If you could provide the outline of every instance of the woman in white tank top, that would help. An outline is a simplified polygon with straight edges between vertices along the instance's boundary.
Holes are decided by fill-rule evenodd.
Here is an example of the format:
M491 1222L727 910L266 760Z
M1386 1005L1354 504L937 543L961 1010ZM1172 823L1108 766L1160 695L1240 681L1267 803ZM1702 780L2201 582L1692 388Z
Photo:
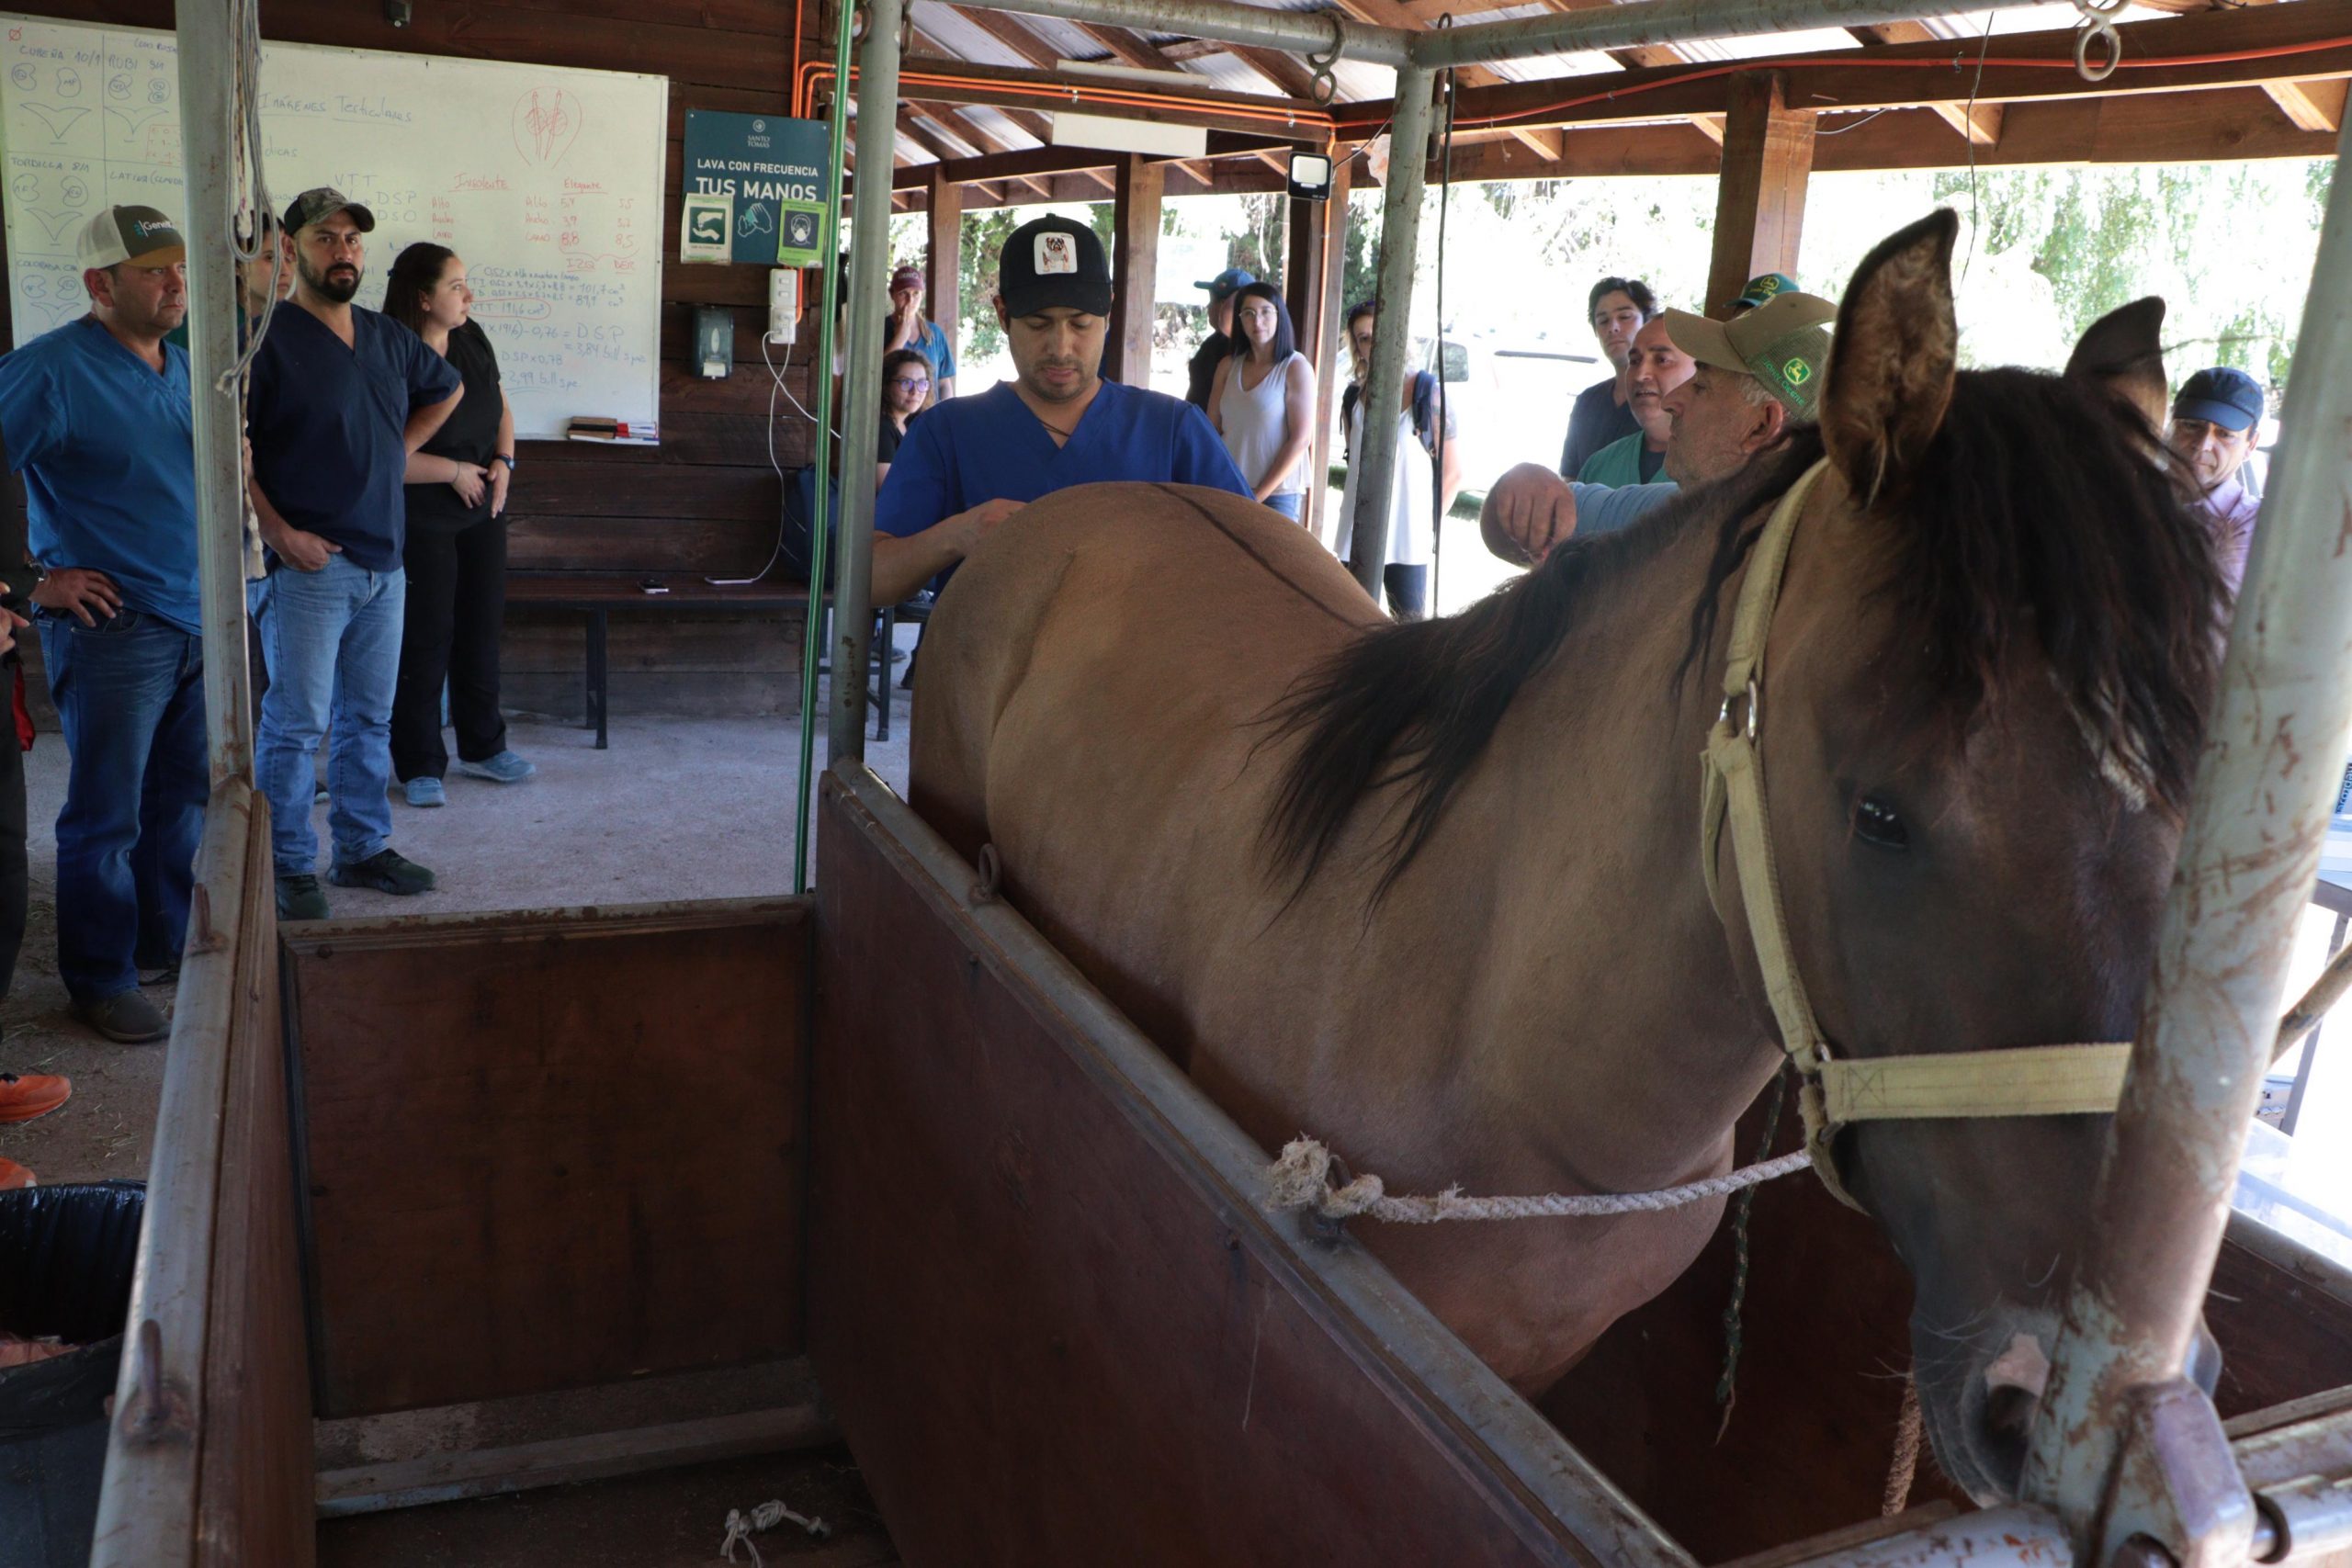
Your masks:
M1257 499L1295 521L1303 521L1307 463L1317 397L1315 376L1305 356L1296 352L1294 324L1280 292L1269 284L1256 282L1235 295L1234 354L1216 368L1210 399L1211 419Z

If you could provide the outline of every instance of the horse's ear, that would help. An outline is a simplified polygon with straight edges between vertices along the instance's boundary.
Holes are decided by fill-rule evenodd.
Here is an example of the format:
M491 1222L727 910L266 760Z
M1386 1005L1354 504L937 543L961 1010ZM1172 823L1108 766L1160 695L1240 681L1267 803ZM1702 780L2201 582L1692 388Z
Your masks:
M1949 209L1941 209L1882 242L1861 264L1845 295L1838 321L1820 425L1827 452L1856 494L1867 504L1905 474L1927 449L1949 406L1956 369L1957 329L1949 269L1958 217Z
M2160 436L2168 412L2168 387L2161 349L2161 332L2167 307L2162 298L2151 296L2132 302L2101 317L2088 328L2070 356L2064 374L2070 381L2108 389L2122 399L2148 422L2148 434Z

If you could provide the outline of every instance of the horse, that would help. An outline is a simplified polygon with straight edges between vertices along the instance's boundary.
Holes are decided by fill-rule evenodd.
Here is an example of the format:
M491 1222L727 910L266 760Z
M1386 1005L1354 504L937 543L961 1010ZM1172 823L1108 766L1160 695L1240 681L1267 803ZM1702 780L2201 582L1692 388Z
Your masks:
M1725 1171L1736 1124L1783 1059L1742 908L1708 896L1695 766L1720 706L1728 618L1763 517L1815 463L1770 633L1769 810L1793 956L1827 1039L1856 1058L2132 1036L2219 653L2223 591L2209 546L2122 386L2018 369L1959 371L1950 265L1956 219L1942 211L1887 239L1861 265L1841 305L1818 425L1618 534L1569 541L1525 576L1455 616L1393 626L1306 532L1237 497L1174 486L1091 486L1032 502L969 557L936 606L913 721L910 803L967 858L993 844L1004 894L1248 1133L1272 1149L1303 1129L1398 1191L1620 1193L1653 1190ZM2101 1156L2103 1115L1865 1122L1837 1134L1835 1168L1912 1272L1914 1377L1944 1472L1980 1501L2014 1495L2040 1379L2019 1368L2047 1348ZM1722 1211L1718 1201L1653 1214L1358 1229L1397 1278L1515 1388L1537 1397L1621 1314L1662 1291L1696 1256ZM2075 359L2093 367L2145 367L2154 341L2086 343ZM2093 330L2113 339L2153 328L2131 307Z

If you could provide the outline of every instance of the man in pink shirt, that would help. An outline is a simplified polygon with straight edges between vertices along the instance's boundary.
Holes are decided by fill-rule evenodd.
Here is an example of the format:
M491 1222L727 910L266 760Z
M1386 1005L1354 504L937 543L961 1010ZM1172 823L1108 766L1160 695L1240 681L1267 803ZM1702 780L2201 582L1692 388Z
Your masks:
M2210 520L2220 565L2233 596L2239 588L2258 510L2258 501L2245 487L2243 468L2255 445L2266 404L2262 388L2249 374L2234 368L2218 367L2198 371L2184 384L2173 406L2166 441L2193 469Z

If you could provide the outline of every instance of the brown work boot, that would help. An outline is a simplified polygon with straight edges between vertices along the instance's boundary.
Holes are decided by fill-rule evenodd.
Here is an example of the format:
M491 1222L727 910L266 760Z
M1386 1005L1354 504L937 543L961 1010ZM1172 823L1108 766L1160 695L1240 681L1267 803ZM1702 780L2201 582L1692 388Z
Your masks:
M0 1123L22 1122L35 1119L60 1108L70 1097L73 1089L69 1079L62 1076L0 1073Z

